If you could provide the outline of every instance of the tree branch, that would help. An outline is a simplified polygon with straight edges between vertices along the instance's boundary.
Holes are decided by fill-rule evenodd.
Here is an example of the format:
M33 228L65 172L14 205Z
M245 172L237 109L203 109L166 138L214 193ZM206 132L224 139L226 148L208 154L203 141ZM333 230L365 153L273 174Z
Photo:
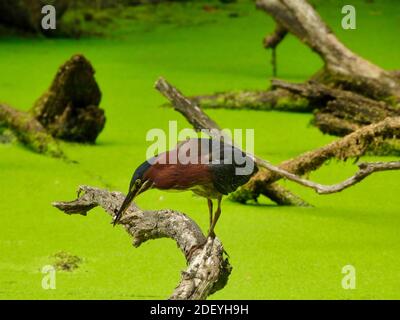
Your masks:
M273 33L268 35L264 38L263 43L265 49L271 49L272 51L272 57L271 61L273 72L273 76L276 77L277 73L277 65L276 48L283 39L284 39L288 32L288 30L280 24L278 22Z
M132 202L125 215L119 222L133 238L133 246L138 247L143 243L151 239L168 238L174 239L187 260L188 266L186 270L182 272L181 280L169 299L177 300L182 299L196 300L205 299L211 294L221 289L226 285L231 269L228 259L224 258L224 250L222 244L218 238L212 239L206 239L199 227L194 221L184 214L169 209L156 211L143 211ZM77 214L86 215L89 210L99 206L114 218L125 197L121 192L112 192L88 186L79 186L78 199L68 202L54 202L53 206L68 214Z
M278 22L273 33L268 35L264 38L263 43L265 49L275 49L280 42L284 39L288 32L288 30L280 24Z
M360 169L355 175L351 177L340 183L332 185L323 185L300 177L294 174L269 164L268 162L264 160L265 164L265 167L286 178L290 180L306 187L314 189L317 193L322 194L327 194L339 192L361 181L371 174L375 172L393 170L400 170L400 161L394 162L384 162L362 163L358 165Z
M158 78L160 79L155 83L155 88L166 97L169 101L173 102L173 106L175 110L182 114L189 122L193 126L195 130L200 131L205 129L213 131L209 133L216 138L220 138L224 136L221 131L219 126L201 110L201 108L194 104L189 99L184 96L174 87L162 78Z
M344 137L330 143L322 147L302 154L292 159L286 160L279 165L279 168L299 176L302 176L307 173L318 169L326 162L330 159L335 158L344 161L350 158L358 158L365 154L371 145L376 144L382 144L383 140L392 138L400 135L400 117L390 117L380 122L363 127ZM272 171L265 170L257 173L246 186L249 191L261 193L264 188L282 178L282 176Z

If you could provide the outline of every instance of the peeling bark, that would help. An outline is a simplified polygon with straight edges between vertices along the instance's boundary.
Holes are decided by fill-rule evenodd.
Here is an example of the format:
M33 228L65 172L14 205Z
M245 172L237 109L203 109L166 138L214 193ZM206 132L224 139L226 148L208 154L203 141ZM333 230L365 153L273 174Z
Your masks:
M186 258L188 266L182 273L180 281L169 299L176 300L198 300L205 299L211 294L223 288L226 284L232 268L224 254L224 249L219 239L206 238L196 223L183 213L167 209L166 210L152 211L142 210L132 203L125 215L119 222L133 238L133 246L138 247L147 240L162 238L170 238L174 240ZM125 197L122 193L109 191L87 186L79 186L78 199L67 202L54 202L53 206L68 214L78 214L85 215L92 209L99 206L114 218Z

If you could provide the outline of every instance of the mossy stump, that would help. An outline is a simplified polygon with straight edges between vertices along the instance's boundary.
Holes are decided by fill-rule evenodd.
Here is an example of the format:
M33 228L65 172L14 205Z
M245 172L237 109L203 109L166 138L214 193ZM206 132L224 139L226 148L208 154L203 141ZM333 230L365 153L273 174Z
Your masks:
M72 57L60 67L48 91L43 94L35 103L32 112L34 116L54 137L68 141L88 143L94 143L97 137L104 127L105 121L104 110L100 109L99 106L101 99L101 92L94 76L95 71L89 61L82 55L77 54Z

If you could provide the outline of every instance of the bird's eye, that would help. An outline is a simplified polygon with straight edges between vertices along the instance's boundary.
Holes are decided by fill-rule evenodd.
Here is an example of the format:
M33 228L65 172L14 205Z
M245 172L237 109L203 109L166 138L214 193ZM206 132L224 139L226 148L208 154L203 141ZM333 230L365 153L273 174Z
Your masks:
M138 187L141 183L141 180L139 179L138 178L135 182L135 183Z

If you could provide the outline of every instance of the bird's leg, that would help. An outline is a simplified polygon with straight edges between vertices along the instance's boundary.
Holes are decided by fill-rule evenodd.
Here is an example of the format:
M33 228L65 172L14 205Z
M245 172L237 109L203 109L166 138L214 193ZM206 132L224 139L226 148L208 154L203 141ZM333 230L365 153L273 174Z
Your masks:
M215 211L214 215L210 228L208 235L208 237L215 238L215 236L214 229L217 222L220 216L221 212L221 203L222 197L219 197L218 200L218 206L216 211Z
M213 218L213 203L211 199L207 199L208 203L209 213L209 227L210 229L212 224Z
M209 228L211 228L213 219L213 203L211 199L207 198L209 211ZM191 248L189 254L188 253L189 259L190 261L191 257L196 250L203 247L207 242L207 239L204 244L196 245Z

